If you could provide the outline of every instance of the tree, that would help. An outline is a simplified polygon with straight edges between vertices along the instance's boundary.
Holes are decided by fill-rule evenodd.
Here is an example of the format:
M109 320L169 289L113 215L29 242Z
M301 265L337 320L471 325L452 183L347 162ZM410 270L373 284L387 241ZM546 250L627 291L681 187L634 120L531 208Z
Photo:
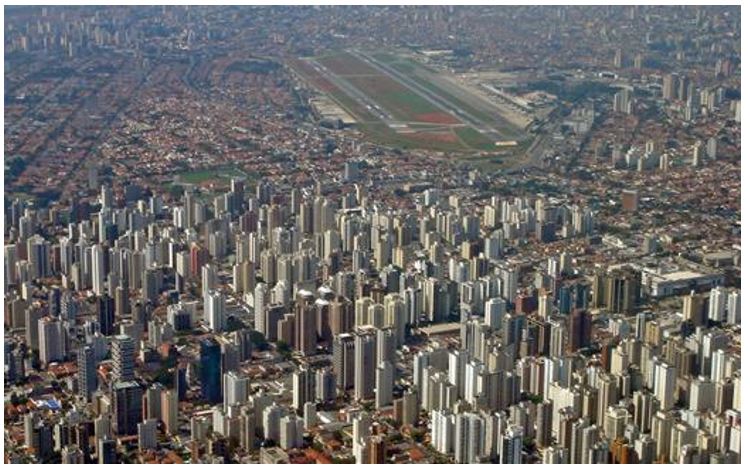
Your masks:
M8 162L8 169L6 175L11 179L17 178L24 170L26 167L26 161L22 157L16 156Z
M250 335L250 340L252 343L258 350L263 351L267 350L269 346L268 342L265 337L262 333L255 330L251 330Z
M24 404L29 400L24 396L19 396L14 391L11 395L10 400L12 405L17 406Z
M285 359L287 359L291 358L291 349L289 345L285 342L283 341L277 341L276 344L276 348L278 353L282 355Z
M183 187L180 185L175 184L171 185L169 189L169 193L172 198L177 200L180 199L184 191Z
M170 372L169 368L163 367L159 369L159 370L156 376L155 380L163 385L168 388L173 387L174 377L174 373Z

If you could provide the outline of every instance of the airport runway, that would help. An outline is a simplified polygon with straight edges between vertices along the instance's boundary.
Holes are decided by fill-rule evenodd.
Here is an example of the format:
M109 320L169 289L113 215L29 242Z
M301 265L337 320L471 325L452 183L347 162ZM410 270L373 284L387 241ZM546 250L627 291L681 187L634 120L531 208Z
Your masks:
M337 87L343 91L365 108L373 115L379 118L387 123L395 121L392 115L382 110L377 103L372 100L365 94L350 83L329 70L317 61L311 59L309 62L318 72Z
M359 51L351 50L349 52L392 78L398 82L403 86L411 90L419 95L435 106L454 116L468 125L475 128L494 141L498 141L505 140L504 136L496 129L488 126L484 123L465 112L428 89L386 64L381 63L369 56Z

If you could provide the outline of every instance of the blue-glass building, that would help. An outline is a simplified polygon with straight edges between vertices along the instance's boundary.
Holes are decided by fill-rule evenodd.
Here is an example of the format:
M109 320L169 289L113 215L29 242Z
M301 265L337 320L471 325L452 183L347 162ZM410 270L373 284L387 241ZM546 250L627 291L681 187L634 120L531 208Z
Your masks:
M210 338L200 341L200 375L201 391L204 398L211 404L222 402L222 389L221 378L222 374L221 365L221 346L214 340Z
M572 306L572 300L571 289L570 285L561 285L559 292L558 306L560 314L565 315L571 314Z

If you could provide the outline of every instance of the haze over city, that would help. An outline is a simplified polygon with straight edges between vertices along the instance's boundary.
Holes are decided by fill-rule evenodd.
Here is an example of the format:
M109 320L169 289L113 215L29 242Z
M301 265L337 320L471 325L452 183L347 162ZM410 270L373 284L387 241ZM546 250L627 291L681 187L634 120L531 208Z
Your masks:
M740 6L533 6L4 6L4 463L251 463L355 463L566 464L667 463L741 463Z

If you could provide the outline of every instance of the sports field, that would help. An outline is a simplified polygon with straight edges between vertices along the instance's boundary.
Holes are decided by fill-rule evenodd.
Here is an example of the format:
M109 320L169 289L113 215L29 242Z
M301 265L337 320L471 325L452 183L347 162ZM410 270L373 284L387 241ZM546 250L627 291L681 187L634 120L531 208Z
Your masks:
M523 139L523 132L510 126L505 122L476 96L471 96L434 72L406 57L380 51L371 53L356 50L334 52L310 59L292 59L287 64L312 87L329 96L350 114L356 117L360 129L372 139L386 145L407 148L420 148L450 152L469 153L498 152L497 142ZM501 152L507 153L507 145Z
M174 183L179 183L197 185L201 185L208 182L218 182L227 183L233 178L243 178L247 180L253 180L258 175L249 174L239 168L231 165L225 165L211 168L195 170L191 170L176 174L174 179Z

